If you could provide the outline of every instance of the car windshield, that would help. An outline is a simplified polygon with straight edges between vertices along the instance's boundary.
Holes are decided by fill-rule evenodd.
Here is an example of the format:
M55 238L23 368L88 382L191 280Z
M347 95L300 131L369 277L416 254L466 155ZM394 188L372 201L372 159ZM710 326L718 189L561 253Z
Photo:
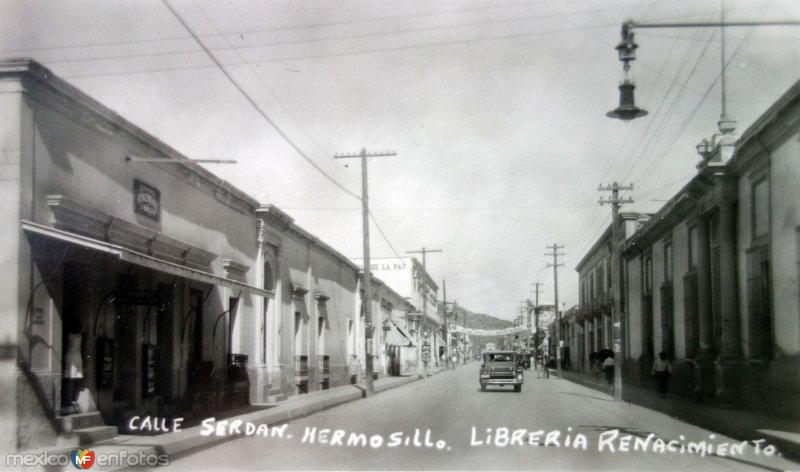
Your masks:
M513 362L513 354L507 353L499 353L497 354L489 354L486 356L488 361L499 362Z

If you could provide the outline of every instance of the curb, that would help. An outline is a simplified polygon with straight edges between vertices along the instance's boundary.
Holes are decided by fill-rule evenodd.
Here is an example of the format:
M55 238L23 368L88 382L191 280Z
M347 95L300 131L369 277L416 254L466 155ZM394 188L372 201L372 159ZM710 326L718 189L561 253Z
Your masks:
M93 451L101 453L125 450L156 454L167 454L173 459L190 454L196 450L239 438L244 435L238 434L227 434L227 430L233 422L239 421L242 429L248 423L263 425L270 427L308 416L317 412L364 398L364 386L359 384L350 384L293 398L267 409L218 420L215 424L221 430L202 436L201 431L209 431L201 425L193 426L177 432L148 436L120 435L107 442L90 446ZM423 379L422 375L414 374L404 378L387 377L395 380L373 385L375 394L396 388ZM434 370L430 375L435 375L445 370ZM226 433L218 435L218 432Z

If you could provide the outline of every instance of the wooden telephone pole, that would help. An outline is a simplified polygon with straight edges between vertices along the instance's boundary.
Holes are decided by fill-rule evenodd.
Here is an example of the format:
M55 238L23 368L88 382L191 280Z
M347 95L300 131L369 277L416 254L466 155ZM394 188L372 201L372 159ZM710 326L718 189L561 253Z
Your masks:
M362 174L362 219L363 233L364 275L364 293L363 304L365 316L365 355L366 397L372 396L374 391L372 344L374 329L372 322L372 313L371 304L372 300L371 287L369 232L368 178L367 157L396 156L395 152L391 151L385 152L369 152L363 147L361 152L356 154L338 154L333 157L337 159L346 158L360 158Z
M422 254L422 262L423 268L426 272L426 276L428 275L426 269L426 253L433 253L442 252L442 249L427 249L423 246L421 250L406 251L407 254ZM448 335L446 301L445 303L442 332L445 342L449 342L447 339ZM425 283L423 301L423 323L427 318L427 285ZM439 359L438 353L434 353L435 359ZM435 333L433 338L435 341ZM448 347L448 353L449 351L449 345ZM445 294L446 296L446 289Z
M554 294L555 312L556 338L555 342L556 346L556 356L557 374L560 380L562 378L561 363L561 346L560 323L561 319L558 302L558 285L557 270L559 266L563 266L563 263L558 263L558 257L565 254L558 249L563 249L565 245L558 245L554 243L552 246L546 246L546 248L552 250L552 253L546 253L547 256L553 256L554 260L553 264L548 263L548 267L553 267L554 271Z
M614 351L615 355L614 370L614 396L616 401L621 401L623 385L622 378L622 365L624 358L624 329L621 318L620 305L621 296L619 260L618 231L618 217L619 207L624 203L633 203L632 199L619 197L619 190L633 190L633 184L626 186L621 186L616 181L609 187L598 186L598 191L612 191L612 197L598 200L600 204L610 204L612 208L611 263L613 299L612 308L612 324L614 332Z

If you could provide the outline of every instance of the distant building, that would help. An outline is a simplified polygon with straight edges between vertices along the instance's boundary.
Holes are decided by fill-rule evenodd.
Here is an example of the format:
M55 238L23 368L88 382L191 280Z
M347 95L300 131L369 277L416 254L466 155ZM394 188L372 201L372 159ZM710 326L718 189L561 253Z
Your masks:
M430 343L433 363L437 365L442 351L446 346L446 341L443 336L443 317L437 308L438 286L422 265L416 258L408 257L394 258L372 258L370 262L372 274L407 301L406 307L407 311L404 318L397 312L393 315L393 320L401 325L410 336L417 347L417 359L421 360L421 346L426 342ZM354 257L353 262L363 268L363 259Z
M611 248L612 228L610 224L602 235L589 250L576 267L579 280L579 304L575 316L570 318L574 326L574 347L570 350L576 361L572 369L590 372L589 355L602 349L613 349L613 340L611 311L613 303L611 264ZM649 215L627 212L622 212L619 216L619 237L618 246L624 248L625 240L635 233L640 226L649 219ZM621 311L625 309L623 304Z

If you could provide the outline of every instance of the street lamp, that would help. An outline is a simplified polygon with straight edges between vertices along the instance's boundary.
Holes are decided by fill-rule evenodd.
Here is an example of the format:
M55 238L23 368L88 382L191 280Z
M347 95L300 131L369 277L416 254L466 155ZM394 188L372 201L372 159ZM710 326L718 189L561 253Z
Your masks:
M618 52L619 59L623 64L625 78L619 87L620 93L620 106L608 113L607 116L627 121L647 115L647 111L636 107L634 100L634 92L635 86L628 76L631 61L635 60L635 51L638 47L634 40L633 28L696 28L719 27L724 32L725 27L766 26L795 26L800 25L800 21L789 20L785 21L759 21L725 22L724 8L721 12L721 18L719 22L677 23L637 23L632 20L624 22L621 29L622 40L615 48ZM725 41L723 33L720 50L722 67L721 81L722 105L722 112L719 127L722 134L731 134L735 127L735 121L726 115L725 104Z
M708 157L712 154L713 148L713 143L707 139L703 138L701 142L696 145L697 153L701 156L704 161L708 159Z
M634 40L634 35L631 30L632 22L627 22L622 24L622 39L615 49L618 51L619 60L623 63L623 67L625 78L619 86L620 96L620 105L613 110L607 113L608 117L620 119L624 121L628 121L649 114L646 110L638 108L635 104L634 96L635 84L628 76L630 68L630 62L635 60L635 51L638 47Z

